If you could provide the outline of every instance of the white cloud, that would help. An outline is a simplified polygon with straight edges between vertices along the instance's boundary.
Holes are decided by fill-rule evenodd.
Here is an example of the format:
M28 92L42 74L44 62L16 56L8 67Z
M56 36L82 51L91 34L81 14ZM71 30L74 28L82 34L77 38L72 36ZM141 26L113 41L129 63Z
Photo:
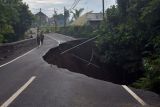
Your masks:
M29 6L30 10L34 13L37 13L41 7L42 9L42 11L49 16L52 16L53 15L53 11L55 7L59 13L62 13L63 11L64 6L68 9L70 9L74 1L75 0L23 0L23 2L26 2ZM75 7L78 8L84 8L85 10L85 12L93 10L95 12L100 12L102 9L102 4L101 0L81 0L77 6ZM112 5L116 4L116 0L109 0L109 1L107 0L105 6L107 8L111 6Z
M65 2L61 0L62 1L56 0L36 0L36 4L37 3L50 4L63 4Z
M23 0L23 2L26 2L28 4L34 4L32 3L37 4L42 4L40 3L45 4L61 4L65 3L65 0Z

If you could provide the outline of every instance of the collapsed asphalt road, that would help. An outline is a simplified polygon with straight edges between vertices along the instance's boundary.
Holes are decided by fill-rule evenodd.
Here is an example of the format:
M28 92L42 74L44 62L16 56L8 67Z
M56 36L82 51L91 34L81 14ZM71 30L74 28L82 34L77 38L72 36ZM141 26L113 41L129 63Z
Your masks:
M78 73L83 74L90 77L101 80L114 82L115 83L122 84L123 81L121 77L120 79L120 75L116 74L112 74L112 72L104 71L101 67L99 63L100 63L98 59L94 53L93 51L95 48L94 41L91 41L84 44L80 46L77 46L80 44L85 42L87 40L83 39L79 39L79 40L70 41L59 45L58 47L50 49L43 57L44 60L48 63L52 65L56 65L58 68L62 68L67 69L70 71ZM72 48L75 47L77 48Z
M108 65L100 62L101 59L99 54L98 56L98 49L97 49L95 40L92 40L90 41L86 39L78 39L76 40L75 40L63 43L58 46L58 47L50 49L43 57L44 60L49 64L58 66L60 68L64 68L69 70L70 71L86 75L87 76L97 79L102 80L109 82L112 82L118 84L133 84L137 79L140 74L134 73L127 74L121 73L124 71L119 71L121 70L115 68L113 65ZM86 42L87 41L89 42Z
M4 66L0 67L0 107L59 107L144 107L160 107L160 99L158 95L154 93L142 90L138 90L126 87L126 86L117 85L112 83L99 80L88 77L82 74L71 72L66 69L59 68L55 65L50 65L43 60L42 56L44 56L51 48L56 47L61 43L66 41L73 40L73 38L67 37L63 35L53 34L47 34L45 38L44 44L41 48L36 48L24 55L12 61Z

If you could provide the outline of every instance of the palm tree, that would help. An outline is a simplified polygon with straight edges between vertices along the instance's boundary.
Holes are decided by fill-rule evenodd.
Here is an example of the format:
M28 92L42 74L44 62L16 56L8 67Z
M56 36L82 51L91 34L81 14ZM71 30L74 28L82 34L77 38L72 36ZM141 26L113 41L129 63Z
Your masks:
M80 17L80 16L84 10L84 8L79 8L81 9L73 9L75 10L70 12L73 14L72 20L75 20Z

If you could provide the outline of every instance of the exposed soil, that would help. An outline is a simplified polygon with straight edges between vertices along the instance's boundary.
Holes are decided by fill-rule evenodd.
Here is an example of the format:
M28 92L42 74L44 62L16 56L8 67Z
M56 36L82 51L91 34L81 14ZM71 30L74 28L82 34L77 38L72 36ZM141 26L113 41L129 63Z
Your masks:
M104 81L108 81L119 84L126 84L123 80L123 74L117 72L112 70L111 72L108 70L102 68L100 63L99 63L98 59L95 54L90 62L91 56L93 54L93 50L95 50L95 47L93 41L89 43L83 45L68 52L64 54L60 54L63 52L67 49L68 49L84 41L85 40L75 40L77 41L73 41L62 44L58 47L54 48L50 50L49 51L44 57L43 55L43 59L50 64L55 65L56 65L60 68L64 68L69 70L69 71L78 73L83 74L90 77L97 79L104 80ZM78 58L82 58L82 60L80 59ZM95 65L97 66L94 66Z

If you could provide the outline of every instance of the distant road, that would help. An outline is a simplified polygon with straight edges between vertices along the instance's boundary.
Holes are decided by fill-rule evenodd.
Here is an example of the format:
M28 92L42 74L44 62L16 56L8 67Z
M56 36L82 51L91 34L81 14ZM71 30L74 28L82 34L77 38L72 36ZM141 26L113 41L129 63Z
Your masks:
M52 66L48 64L43 60L42 56L50 49L57 46L61 43L72 40L74 40L73 38L58 34L47 34L44 41L44 45L40 48L36 48L21 56L12 61L4 66L0 66L0 107L160 107L160 100L159 96L151 92L130 88L124 85L123 86L114 84L112 83L94 79L81 74L71 72L66 69L57 68L56 66Z

